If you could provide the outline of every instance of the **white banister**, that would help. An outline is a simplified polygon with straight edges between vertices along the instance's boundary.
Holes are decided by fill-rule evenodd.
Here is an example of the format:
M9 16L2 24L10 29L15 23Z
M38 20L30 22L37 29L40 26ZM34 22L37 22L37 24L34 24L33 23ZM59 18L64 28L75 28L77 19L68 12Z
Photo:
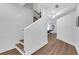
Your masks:
M24 49L26 53L24 54L32 54L33 53L48 43L47 36L47 25L46 21L48 21L42 18L40 19L28 26L29 27L24 28Z

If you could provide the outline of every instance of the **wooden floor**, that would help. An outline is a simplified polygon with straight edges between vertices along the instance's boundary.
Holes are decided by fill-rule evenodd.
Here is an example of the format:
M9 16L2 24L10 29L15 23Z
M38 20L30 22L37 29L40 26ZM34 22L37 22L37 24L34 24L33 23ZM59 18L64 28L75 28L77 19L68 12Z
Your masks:
M15 48L12 49L1 53L0 54L1 55L23 55ZM25 51L24 50L24 39L21 39L20 41L21 43L17 43L16 46L18 49L24 53ZM21 44L22 42L23 44Z
M32 54L33 55L77 55L78 54L74 46L71 45L62 41L58 39L56 39L56 34L52 34L48 36L48 44L44 46L44 47ZM2 53L0 53L0 55L21 55L21 53L15 48L13 49L12 49ZM16 44L16 46L17 46L17 45ZM21 46L22 46L22 45L21 44Z
M78 54L74 46L71 45L60 40L56 39L56 34L52 34L48 36L48 44L39 50L32 54L35 55L77 55Z
M12 49L2 53L0 53L0 55L21 55L21 53L15 48L13 49Z

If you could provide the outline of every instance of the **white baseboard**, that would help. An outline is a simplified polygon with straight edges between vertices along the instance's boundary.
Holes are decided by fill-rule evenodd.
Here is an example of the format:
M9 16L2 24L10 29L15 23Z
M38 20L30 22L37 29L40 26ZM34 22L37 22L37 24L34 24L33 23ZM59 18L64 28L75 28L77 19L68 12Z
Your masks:
M4 50L1 50L0 53L7 52L5 51L11 50L15 48L15 45L14 47L8 48Z
M79 48L76 44L75 46L78 54L79 56Z
M77 44L70 42L66 40L58 39L61 40L69 44L73 45L76 49L78 54L79 54L79 46L78 48Z
M48 44L48 40L47 42L43 42L37 46L32 49L28 51L27 50L25 54L27 55L31 55L32 54L41 48L47 44Z
M16 48L23 56L24 54L24 52L22 51L17 47Z
M56 38L58 39L65 42L74 46L74 43L65 39L63 39L59 37Z
M23 44L20 40L18 43L19 43L23 45L24 45L24 42Z

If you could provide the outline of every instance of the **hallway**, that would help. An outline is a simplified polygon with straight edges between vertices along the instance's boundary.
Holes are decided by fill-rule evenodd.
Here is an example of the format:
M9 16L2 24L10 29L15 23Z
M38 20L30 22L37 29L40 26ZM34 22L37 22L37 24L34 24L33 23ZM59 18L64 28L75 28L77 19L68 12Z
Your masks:
M58 39L56 39L56 34L52 34L48 36L48 44L33 54L34 55L77 55L78 54L74 46L71 45L62 41Z

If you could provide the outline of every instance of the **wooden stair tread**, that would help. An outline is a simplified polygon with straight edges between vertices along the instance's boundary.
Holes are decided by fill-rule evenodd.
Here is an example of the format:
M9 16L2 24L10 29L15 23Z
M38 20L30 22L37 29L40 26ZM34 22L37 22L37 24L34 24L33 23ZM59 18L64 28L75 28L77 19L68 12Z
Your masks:
M25 52L24 49L24 45L21 44L19 43L15 45L23 52Z
M23 55L15 48L13 49L12 49L2 53L0 53L0 55Z
M21 40L19 41L23 43L24 43L24 39L23 39Z

